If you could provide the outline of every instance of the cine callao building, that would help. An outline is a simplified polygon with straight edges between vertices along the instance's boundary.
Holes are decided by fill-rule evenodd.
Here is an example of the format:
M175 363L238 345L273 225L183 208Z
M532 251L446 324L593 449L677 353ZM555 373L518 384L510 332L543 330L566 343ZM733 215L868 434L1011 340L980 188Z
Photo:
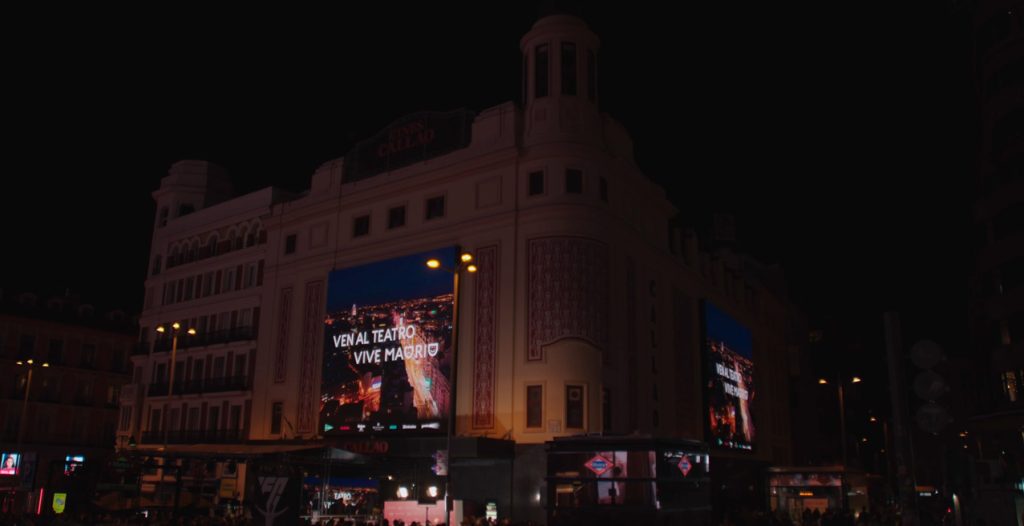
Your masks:
M314 172L307 192L293 195L271 188L236 197L222 168L202 161L178 161L153 195L158 205L142 320L142 351L133 356L134 386L122 396L121 448L136 436L139 451L192 453L292 451L312 444L354 454L360 461L304 473L302 492L324 513L356 509L367 491L378 492L374 506L399 515L403 497L413 507L429 486L447 488L466 514L545 520L546 510L606 504L661 506L650 490L615 482L615 478L699 477L706 491L709 477L727 498L764 499L758 476L767 466L790 463L789 365L798 313L767 284L765 268L735 253L702 251L693 232L676 226L676 209L634 163L631 140L624 127L598 110L597 38L581 20L568 15L541 18L522 39L523 105L509 102L480 111L423 112L400 119ZM141 498L166 502L156 470ZM345 503L332 502L325 486L350 484ZM242 482L219 498L258 499ZM593 450L571 446L573 435L591 441ZM244 479L247 461L240 458L230 471ZM579 453L548 463L555 449ZM691 453L680 453L673 440L693 445ZM647 440L643 454L630 444Z

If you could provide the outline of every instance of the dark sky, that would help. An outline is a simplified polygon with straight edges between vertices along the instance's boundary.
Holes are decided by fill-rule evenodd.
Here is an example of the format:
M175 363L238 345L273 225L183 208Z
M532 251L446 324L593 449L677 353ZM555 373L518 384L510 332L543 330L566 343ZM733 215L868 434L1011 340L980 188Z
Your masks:
M944 2L771 5L649 7L634 2L615 6L565 7L583 16L602 40L600 74L602 107L632 132L641 169L665 187L686 217L696 221L717 210L736 213L742 247L767 262L783 264L795 297L814 319L833 316L875 349L881 341L881 310L894 307L905 313L908 330L955 347L965 345L965 228L974 132L966 51L958 29L964 15L951 15ZM355 141L368 137L397 117L420 110L480 109L519 97L519 40L544 8L528 3L500 10L391 4L330 12L142 13L41 13L8 20L14 37L5 74L4 254L1 283L11 288L70 289L99 304L139 307L153 215L151 194L173 160L206 158L228 167L238 190L249 191L272 184L303 190L317 164L344 155Z

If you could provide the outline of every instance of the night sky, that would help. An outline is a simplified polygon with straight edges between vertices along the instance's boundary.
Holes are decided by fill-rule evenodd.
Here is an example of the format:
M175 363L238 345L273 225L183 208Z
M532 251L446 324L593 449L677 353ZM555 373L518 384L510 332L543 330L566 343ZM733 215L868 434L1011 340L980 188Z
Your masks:
M952 352L966 352L965 242L975 130L964 19L945 2L766 5L755 7L680 4L670 13L633 2L618 6L562 7L584 17L602 40L600 63L601 106L632 132L641 169L667 189L687 220L698 223L717 210L737 214L741 248L767 262L783 265L795 299L814 320L833 318L875 355L881 356L881 312L888 308L902 311L909 342L928 335ZM527 2L496 12L477 5L465 10L422 3L410 8L393 4L332 12L162 13L43 13L8 19L13 36L5 69L4 255L0 282L7 289L70 290L97 304L139 309L154 212L151 194L172 162L185 158L207 159L227 166L240 192L272 185L305 190L313 170L399 117L420 110L480 109L518 98L521 83L518 41L545 8Z

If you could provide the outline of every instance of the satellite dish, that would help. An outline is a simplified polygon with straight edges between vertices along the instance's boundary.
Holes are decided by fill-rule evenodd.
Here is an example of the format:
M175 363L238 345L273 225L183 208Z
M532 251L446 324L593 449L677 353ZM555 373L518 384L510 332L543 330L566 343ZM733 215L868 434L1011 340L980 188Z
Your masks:
M913 384L913 388L918 397L925 400L934 400L949 391L949 387L943 377L931 370L926 370L916 375Z
M929 402L918 409L915 416L916 421L921 429L932 434L937 434L948 425L952 423L953 419L945 408L933 402Z
M912 362L918 367L924 369L929 369L946 359L944 353L939 345L930 340L921 340L914 344L910 351Z

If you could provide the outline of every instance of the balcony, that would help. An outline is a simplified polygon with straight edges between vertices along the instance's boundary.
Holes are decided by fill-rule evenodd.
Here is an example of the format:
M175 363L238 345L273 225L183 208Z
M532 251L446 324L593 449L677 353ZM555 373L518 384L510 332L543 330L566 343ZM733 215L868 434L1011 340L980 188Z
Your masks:
M239 429L220 429L218 430L187 430L171 431L167 433L166 440L167 444L204 443L237 443L243 441L243 432ZM165 439L163 431L146 431L142 433L142 443L153 444L163 443Z
M233 376L231 377L223 377L174 382L173 395L211 393L248 390L251 386L248 376ZM167 382L149 384L147 393L148 397L167 396Z
M184 349L238 341L253 340L256 336L256 330L254 326L246 326L229 329L202 333L194 335L179 336L178 349ZM172 345L172 339L167 337L156 340L154 347L154 352L167 352L171 351Z

